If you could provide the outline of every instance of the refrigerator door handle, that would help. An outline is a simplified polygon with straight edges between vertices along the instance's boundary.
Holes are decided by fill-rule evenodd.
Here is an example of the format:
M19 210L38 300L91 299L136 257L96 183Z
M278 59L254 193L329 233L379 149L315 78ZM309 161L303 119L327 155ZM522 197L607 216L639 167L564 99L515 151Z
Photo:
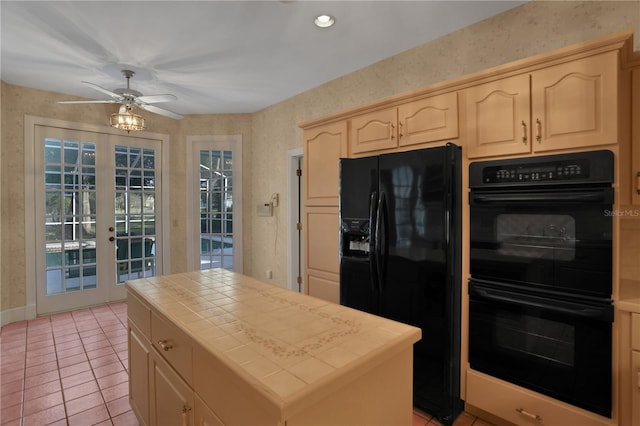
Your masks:
M388 234L387 217L386 213L387 207L386 195L384 191L381 191L377 209L376 228L375 238L377 275L379 293L382 294L383 290L383 285L386 274L386 259L388 248Z
M378 195L376 191L373 191L370 195L369 224L369 258L370 280L371 288L374 293L376 291L377 277L377 272L376 239L375 233L376 229L376 214L378 206Z

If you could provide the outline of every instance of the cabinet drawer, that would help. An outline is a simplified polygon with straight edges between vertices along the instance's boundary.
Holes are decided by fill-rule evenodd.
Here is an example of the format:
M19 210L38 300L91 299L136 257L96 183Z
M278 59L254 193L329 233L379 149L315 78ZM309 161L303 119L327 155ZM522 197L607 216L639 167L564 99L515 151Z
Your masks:
M133 322L146 338L150 340L151 332L151 313L149 308L137 297L130 292L127 292L127 313L129 321Z
M154 313L152 313L151 320L152 344L156 349L182 377L190 385L192 381L192 347L186 336L174 326L164 320Z
M632 349L640 351L640 314L633 313L631 316L632 325L631 323L631 343Z
M589 412L549 398L472 370L467 370L467 385L466 402L471 405L515 424L564 425L598 426L611 425L611 420Z

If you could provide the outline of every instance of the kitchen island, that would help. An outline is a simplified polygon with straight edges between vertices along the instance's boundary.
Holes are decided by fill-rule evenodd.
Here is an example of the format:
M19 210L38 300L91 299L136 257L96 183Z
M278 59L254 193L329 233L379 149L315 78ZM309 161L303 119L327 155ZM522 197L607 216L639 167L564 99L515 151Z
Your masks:
M129 345L130 403L141 425L296 425L300 424L335 425L410 425L412 421L412 402L413 344L421 338L419 329L265 283L244 275L223 270L207 270L127 281Z

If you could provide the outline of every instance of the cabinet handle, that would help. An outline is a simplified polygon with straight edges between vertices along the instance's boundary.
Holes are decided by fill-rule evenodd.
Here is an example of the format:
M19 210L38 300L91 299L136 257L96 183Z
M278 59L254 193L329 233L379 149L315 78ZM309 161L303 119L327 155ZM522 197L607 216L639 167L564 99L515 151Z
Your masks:
M639 171L636 176L636 191L639 195L640 193L640 171Z
M523 408L516 408L516 411L520 414L524 416L528 417L539 422L541 422L542 421L542 417L536 414L531 413L527 411Z
M394 139L395 137L393 130L395 129L395 126L392 124L390 124L392 130L391 137L389 138Z
M523 132L522 141L525 145L527 142L527 126L523 119L522 121L522 126Z
M403 135L402 130L403 125L401 121L399 123L398 121L398 126L399 138L402 138Z
M166 342L168 341L166 340L160 340L159 339L158 344L164 351L168 351L174 347Z
M182 412L182 426L188 426L188 411L189 413L192 409L192 408L186 405L183 405Z
M536 140L540 143L542 138L541 133L541 123L539 119L536 119Z

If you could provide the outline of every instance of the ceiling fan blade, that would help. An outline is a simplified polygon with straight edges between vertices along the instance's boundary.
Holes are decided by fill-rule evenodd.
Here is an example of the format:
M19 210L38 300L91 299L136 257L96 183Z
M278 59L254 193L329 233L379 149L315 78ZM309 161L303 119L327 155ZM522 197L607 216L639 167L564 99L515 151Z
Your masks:
M89 100L85 101L59 101L56 103L63 104L106 104L119 103L118 101L114 100Z
M125 98L123 96L107 89L101 87L93 83L82 81L82 83L98 91L108 95L110 96L117 101L121 101Z
M136 99L146 104L160 103L174 101L178 99L175 95L169 94L161 94L157 95L145 95L137 97Z
M136 104L136 106L147 111L161 115L167 117L175 119L181 119L184 117L181 115L152 105L144 104Z

